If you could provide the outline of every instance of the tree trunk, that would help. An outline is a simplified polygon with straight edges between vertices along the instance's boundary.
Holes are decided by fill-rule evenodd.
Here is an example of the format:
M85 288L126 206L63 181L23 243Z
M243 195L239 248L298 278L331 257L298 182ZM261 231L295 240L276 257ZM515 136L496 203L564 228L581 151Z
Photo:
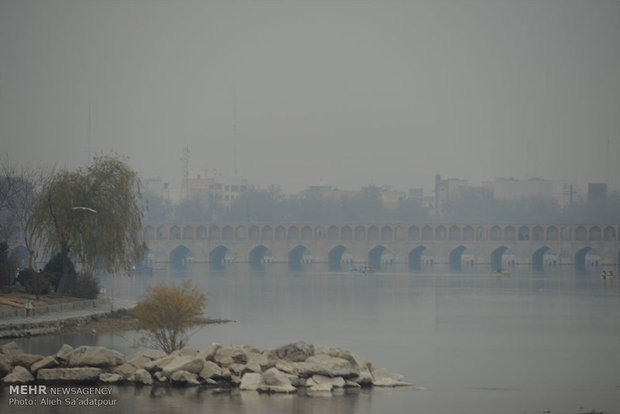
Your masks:
M62 265L62 273L56 292L56 297L62 297L68 277L69 269L69 260L68 256L69 252L69 247L67 244L63 244L61 249Z

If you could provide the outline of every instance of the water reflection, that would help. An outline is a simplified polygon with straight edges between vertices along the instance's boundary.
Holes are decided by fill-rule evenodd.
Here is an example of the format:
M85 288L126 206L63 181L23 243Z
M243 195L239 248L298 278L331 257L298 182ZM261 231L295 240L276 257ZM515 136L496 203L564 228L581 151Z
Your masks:
M620 297L617 279L601 280L597 269L584 272L560 266L535 270L521 266L512 267L510 275L494 274L488 266L463 266L461 271L446 265L422 265L418 271L394 264L368 275L346 271L329 271L327 264L304 263L301 269L290 269L287 265L266 263L262 270L254 271L246 264L230 264L214 269L205 264L193 263L186 269L158 269L151 275L103 277L102 281L110 294L135 300L151 285L164 281L194 280L208 295L207 316L238 321L223 325L210 325L196 332L190 341L194 346L205 347L212 343L250 343L262 348L274 347L299 340L310 343L338 345L353 350L375 364L403 374L406 380L427 388L422 393L413 389L346 390L340 393L321 395L261 395L230 390L119 387L117 394L127 412L209 411L226 413L265 412L411 412L413 408L422 412L444 413L459 412L539 412L550 407L553 411L578 412L583 407L614 412L620 378L619 343ZM135 334L102 334L23 338L17 342L29 353L54 353L62 343L102 345L133 355Z

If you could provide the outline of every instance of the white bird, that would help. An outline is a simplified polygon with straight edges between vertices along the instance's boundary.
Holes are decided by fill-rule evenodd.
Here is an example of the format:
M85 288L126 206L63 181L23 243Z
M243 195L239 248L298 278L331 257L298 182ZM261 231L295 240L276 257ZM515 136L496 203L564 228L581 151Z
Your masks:
M80 206L76 206L71 208L74 210L86 210L95 213L97 213L97 211L91 208L87 207Z

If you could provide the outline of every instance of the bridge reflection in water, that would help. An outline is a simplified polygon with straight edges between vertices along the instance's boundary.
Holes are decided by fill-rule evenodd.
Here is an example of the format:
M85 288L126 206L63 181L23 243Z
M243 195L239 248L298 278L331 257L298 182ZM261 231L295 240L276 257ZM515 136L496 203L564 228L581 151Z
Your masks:
M449 263L455 268L485 263L497 268L526 264L539 268L546 266L573 265L579 267L619 265L620 261L620 224L496 223L487 224L449 223L145 223L143 237L149 247L147 262L168 262L179 265L195 262L209 262L217 267L236 262L246 262L253 266L260 267L273 262L284 262L300 268L312 263L327 263L331 269L346 269L355 264L369 264L379 268L396 263L407 263L413 268L439 263Z

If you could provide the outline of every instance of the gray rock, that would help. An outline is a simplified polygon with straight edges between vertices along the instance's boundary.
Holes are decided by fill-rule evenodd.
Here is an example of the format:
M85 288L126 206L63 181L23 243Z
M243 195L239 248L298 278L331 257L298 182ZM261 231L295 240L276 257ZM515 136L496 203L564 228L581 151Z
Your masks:
M294 386L290 385L285 385L279 386L275 385L271 385L261 384L263 385L259 386L258 391L266 392L271 393L291 393L296 392L296 388Z
M23 354L23 352L15 342L12 342L5 344L0 347L0 353L5 355L9 360L12 360L14 356L19 354Z
M282 359L294 362L303 362L309 357L315 354L315 350L313 345L309 345L302 341L299 341L294 343L283 346L274 350L275 355L280 359Z
M137 368L144 368L144 366L148 363L152 361L153 360L143 355L137 355L135 356L126 362Z
M133 364L129 363L125 363L119 366L118 366L113 369L113 372L120 375L125 379L130 379L133 375L139 368L135 367Z
M5 355L4 354L0 354L0 377L4 377L6 375L10 372L12 367L11 364L11 359Z
M104 368L117 366L122 364L126 361L126 357L119 352L104 347L94 346L80 346L72 351L68 356L68 367L75 367L85 366L90 367L104 367Z
M313 392L331 392L333 388L334 388L332 383L327 382L323 382L325 383L316 384L309 387L308 386L308 391Z
M246 369L249 371L257 373L262 373L263 370L260 364L257 360L249 360L246 366Z
M21 353L22 354L17 354L13 356L13 360L12 361L13 365L19 365L29 369L33 364L43 359L44 358L42 355Z
M209 361L213 361L216 353L221 347L222 349L222 345L218 343L212 343L209 347L201 351L200 354L205 360Z
M336 377L340 376L344 378L356 377L359 376L360 370L349 361L345 359L331 356L326 354L316 354L316 355L309 357L304 363L300 364L300 375L307 376L317 375L315 374L331 377Z
M168 381L168 377L161 371L158 371L154 373L153 376L158 382L166 382Z
M262 376L264 384L270 386L288 386L292 385L290 379L287 374L280 371L276 368L271 368L264 372Z
M262 382L262 375L258 373L245 373L241 379L240 390L257 391L260 386L261 386Z
M55 355L57 359L61 362L65 362L69 359L69 355L73 352L74 348L67 344L63 344L59 350Z
M410 386L413 384L401 381L403 377L399 374L391 373L384 369L379 369L372 372L373 378L372 386L383 387Z
M121 375L113 373L105 373L105 372L100 374L99 379L101 381L107 383L114 383L122 381L124 379Z
M201 383L197 379L196 374L183 370L179 370L172 373L170 379L173 383L191 385L198 385Z
M53 356L48 356L36 362L31 365L30 370L33 374L36 374L39 369L46 368L54 368L58 366L59 366L59 362L56 357L52 355Z
M138 355L143 356L151 360L159 359L164 357L168 355L164 352L164 351L156 349L150 349Z
M23 384L32 382L34 379L33 375L25 368L21 366L16 366L8 375L3 378L3 382L8 384L19 383Z
M282 360L277 360L274 367L281 371L289 374L298 375L299 371L297 365L288 361Z
M343 388L347 382L341 377L328 377L320 375L314 375L306 381L306 386L318 385L326 383L332 384L333 388Z
M178 353L179 356L189 356L193 357L198 355L200 352L199 350L190 346L185 346L185 347L179 350Z
M241 364L245 365L248 361L248 357L246 353L243 348L237 345L230 345L232 346L223 347L217 350L214 356L214 361L223 367L227 367L234 363Z
M240 376L243 375L243 374L246 370L247 372L246 365L240 364L231 364L228 368L231 372L232 375Z
M221 377L222 375L222 369L216 364L210 361L205 361L203 365L203 369L200 371L199 376L204 379L206 380L212 378Z
M176 358L176 355L171 355L158 359L152 360L151 362L147 363L144 365L144 369L152 373L153 372L160 371L169 363Z
M205 362L202 358L188 354L178 356L173 359L167 364L162 368L162 372L166 375L170 377L171 374L177 371L185 371L196 374L200 373L203 368L204 362Z
M145 369L138 369L133 375L131 379L135 382L138 383L146 385L150 385L154 382L149 372Z
M100 368L88 367L79 367L77 368L45 368L37 370L37 380L44 381L97 381L102 371Z

